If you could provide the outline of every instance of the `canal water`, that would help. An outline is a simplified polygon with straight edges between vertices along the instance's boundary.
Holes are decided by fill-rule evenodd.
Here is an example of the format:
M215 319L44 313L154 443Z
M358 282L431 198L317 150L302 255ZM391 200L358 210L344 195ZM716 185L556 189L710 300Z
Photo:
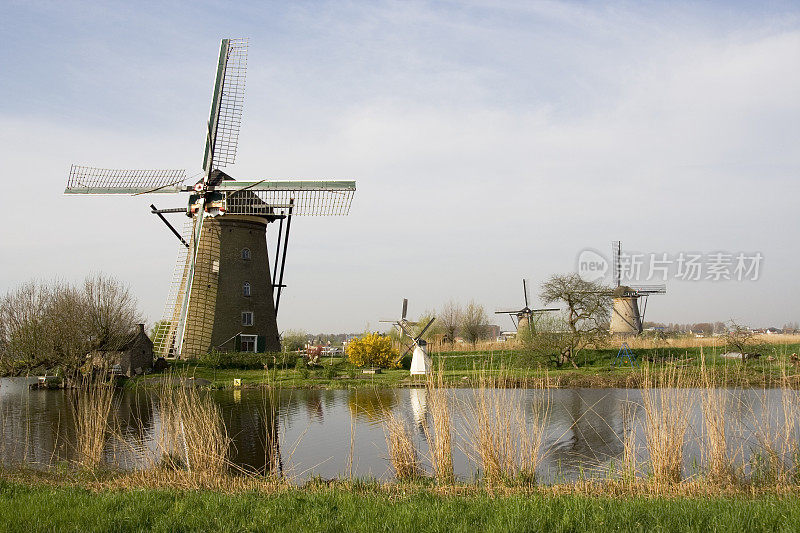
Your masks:
M388 480L392 478L383 423L390 414L403 419L415 438L423 465L428 453L424 427L431 422L427 390L402 388L370 390L286 390L270 400L261 389L206 391L220 407L232 442L231 461L246 470L264 470L266 462L265 444L268 432L278 436L281 469L291 480L300 481L316 476L328 479L350 475ZM632 432L638 463L646 470L647 455L642 391L631 389L504 389L487 391L522 416L528 426L544 421L543 458L536 477L546 481L605 476L623 463L625 432ZM75 426L69 407L69 391L29 390L29 378L4 378L0 380L0 460L3 464L45 466L74 459ZM737 464L746 464L760 452L766 439L774 444L783 432L784 416L781 390L724 389L723 410L729 453ZM158 436L161 422L157 398L145 391L119 391L115 400L113 437L107 442L104 461L114 466L128 469L148 467L159 459ZM475 391L471 389L449 389L454 446L454 468L459 479L467 480L480 476L473 449ZM702 391L689 389L680 391L691 401L685 447L684 476L694 476L704 461ZM796 444L797 426L790 432Z

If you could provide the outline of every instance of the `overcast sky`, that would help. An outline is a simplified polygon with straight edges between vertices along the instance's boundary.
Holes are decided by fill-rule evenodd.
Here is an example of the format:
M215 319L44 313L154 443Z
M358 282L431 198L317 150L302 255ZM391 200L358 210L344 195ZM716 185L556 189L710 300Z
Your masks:
M579 251L590 247L607 254L612 240L621 240L625 249L648 253L762 253L758 281L667 280L668 293L649 302L647 320L682 322L737 319L758 327L800 320L800 208L800 4L788 3L388 2L126 2L84 3L0 1L0 145L4 189L0 220L0 293L32 278L78 280L92 272L107 272L130 284L150 322L160 318L175 259L177 241L147 208L152 200L160 207L183 207L178 197L66 197L62 194L70 164L125 168L186 168L191 175L201 169L205 130L220 38L250 37L247 90L237 163L226 171L242 179L285 178L356 179L358 188L349 217L299 218L293 223L278 327L322 332L357 331L399 313L402 297L409 297L411 316L451 299L480 302L489 310L521 303L521 278L528 277L535 289L549 274L574 271Z

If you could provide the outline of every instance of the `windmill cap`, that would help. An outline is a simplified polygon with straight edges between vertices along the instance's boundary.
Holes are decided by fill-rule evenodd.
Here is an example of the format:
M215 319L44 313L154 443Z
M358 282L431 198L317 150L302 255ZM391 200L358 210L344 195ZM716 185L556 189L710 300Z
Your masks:
M613 290L612 296L615 298L620 298L629 295L634 292L632 288L624 285L620 285Z

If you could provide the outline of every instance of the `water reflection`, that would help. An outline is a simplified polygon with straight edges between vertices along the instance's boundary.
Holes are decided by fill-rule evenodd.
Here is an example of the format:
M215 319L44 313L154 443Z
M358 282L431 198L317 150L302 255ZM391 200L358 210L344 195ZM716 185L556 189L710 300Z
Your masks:
M363 421L369 423L380 423L384 420L386 413L393 410L397 403L397 391L393 389L366 389L368 390L352 391L348 396L348 405L352 416L356 417L359 421Z
M423 427L432 423L426 389L385 389L377 390L310 390L270 393L260 390L210 391L220 407L232 444L230 459L245 472L282 471L301 480L314 475L330 478L345 474L352 450L354 475L384 478L391 477L382 422L389 412L403 418L412 429L421 459L428 453ZM526 422L530 425L545 416L544 455L539 474L541 480L572 479L581 474L602 477L610 466L623 462L625 428L632 428L639 464L647 462L641 394L638 390L614 389L570 389L562 390L518 390L502 392L509 403L521 402ZM70 392L29 390L27 378L0 379L0 459L3 463L45 465L74 460L75 425L69 408ZM145 391L120 391L115 400L113 433L104 452L104 461L125 468L147 468L159 461L161 425L158 398ZM780 390L726 389L723 407L730 456L741 465L747 462L758 445L781 438L784 421ZM454 468L461 479L473 478L478 468L462 451L469 448L468 419L475 392L467 389L448 390L454 426ZM685 390L693 399L686 449L685 473L690 473L692 463L702 462L703 419L700 390ZM540 402L549 397L549 408L543 413Z

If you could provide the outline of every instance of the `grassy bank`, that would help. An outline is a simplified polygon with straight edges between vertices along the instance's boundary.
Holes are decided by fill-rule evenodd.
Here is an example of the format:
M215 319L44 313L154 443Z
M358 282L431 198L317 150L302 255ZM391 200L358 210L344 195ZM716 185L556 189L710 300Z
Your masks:
M467 531L495 530L506 531L794 531L800 520L800 501L796 496L724 497L618 497L571 494L536 493L499 495L486 493L440 494L430 490L387 491L371 486L322 486L288 489L271 492L252 490L241 492L165 489L95 490L63 485L31 485L0 480L0 529L7 531L201 531Z
M787 367L795 386L800 385L800 378L793 377L800 371L789 359L792 353L800 353L800 344L774 344L760 347L761 358L744 362L720 357L725 350L717 347L672 347L668 346L633 349L639 365L633 368L628 364L614 366L619 348L583 350L577 359L579 368L569 367L556 368L519 350L480 352L451 351L431 354L436 368L441 363L444 370L444 384L452 387L473 386L476 377L480 371L503 373L505 385L518 386L546 379L548 386L566 388L586 387L601 388L615 387L622 388L641 387L643 382L641 365L644 360L682 367L691 376L699 377L702 362L715 369L713 380L718 385L753 387L765 387L776 386L784 380ZM341 357L331 358L325 357L320 366L301 371L294 366L273 368L268 371L257 369L218 368L197 362L176 362L173 367L181 372L209 382L212 388L231 388L235 379L240 379L243 387L271 385L286 389L297 388L318 388L335 389L420 386L425 382L420 378L412 378L405 369L385 369L379 374L365 374ZM132 385L146 383L150 378L132 381Z
M161 423L149 438L158 447L155 455L143 452L142 470L126 471L114 459L89 453L98 447L81 445L88 435L76 435L76 447L80 452L75 462L54 462L42 469L0 470L0 529L9 531L48 530L298 530L412 530L449 531L494 529L527 531L630 530L684 531L701 530L794 530L800 515L800 455L797 438L799 396L785 381L779 391L782 416L765 418L755 406L753 455L747 458L729 454L729 436L718 415L728 398L712 382L718 368L700 367L700 382L689 375L686 365L665 365L644 367L641 409L644 455L637 458L635 433L625 422L617 436L623 449L616 464L603 478L562 480L550 485L539 483L537 467L548 452L544 438L551 398L542 381L536 398L524 400L511 389L494 389L494 376L486 369L479 375L472 399L456 403L446 392L443 373L435 373L428 378L429 415L423 427L430 454L430 467L417 440L410 438L406 420L390 417L382 424L394 480L386 482L357 480L348 474L337 480L305 480L284 476L282 464L291 461L291 449L280 445L279 410L270 410L269 390L264 391L265 468L246 472L232 463L230 429L208 391L163 380L156 393ZM75 416L85 418L91 442L124 441L111 414L99 407L106 406L105 383L77 390ZM701 455L690 473L682 470L691 404L696 398L702 401ZM453 476L453 434L462 431L463 449L479 476L466 481ZM460 429L453 425L452 409L462 410L470 421ZM699 388L700 394L684 394L685 387Z

